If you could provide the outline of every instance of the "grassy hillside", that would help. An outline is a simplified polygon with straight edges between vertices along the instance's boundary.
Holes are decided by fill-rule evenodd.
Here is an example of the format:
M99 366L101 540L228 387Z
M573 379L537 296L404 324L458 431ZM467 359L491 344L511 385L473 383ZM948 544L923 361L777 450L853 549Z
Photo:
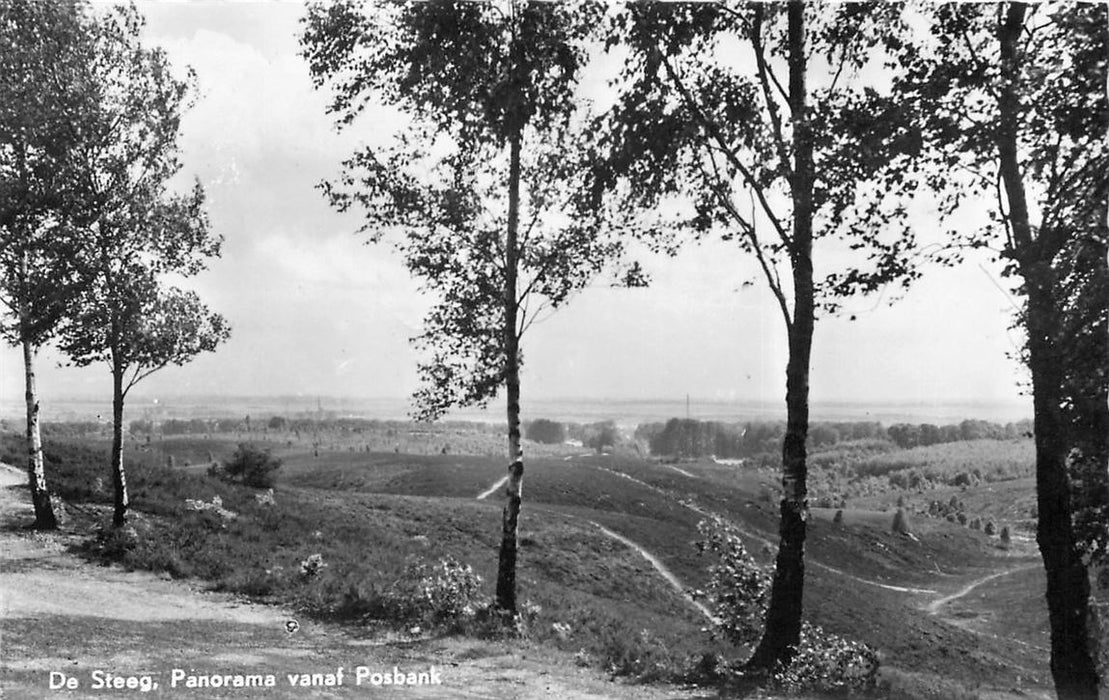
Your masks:
M257 491L206 476L204 464L233 450L232 442L192 437L139 446L129 454L135 525L133 537L109 533L89 543L88 555L208 581L211 587L287 603L320 617L361 625L396 624L416 583L412 572L447 559L469 564L484 580L480 595L491 596L500 530L500 494L477 500L506 471L502 458L307 448L302 443L272 445L285 461L270 505ZM749 548L762 563L771 564L778 522L773 473L708 461L666 464L625 456L561 455L529 458L525 477L519 580L522 600L528 601L530 636L616 673L644 679L682 679L696 675L700 657L709 652L740 658L744 652L710 642L701 631L707 621L639 552L603 533L598 524L645 548L690 589L705 586L708 562L694 549L697 523L708 514L721 515L740 529ZM892 513L875 504L846 510L840 523L833 522L835 509L814 509L807 549L806 615L829 630L878 647L897 696L924 695L942 676L963 687L1012 686L1012 668L1024 669L1025 678L1046 678L1046 658L1034 649L1041 641L1029 580L1000 580L978 607L995 611L981 630L958 625L925 610L927 602L1014 562L993 538L943 520L912 516L912 537L891 533ZM105 443L71 440L48 445L48 476L54 489L78 506L77 517L101 518L110 499ZM927 461L926 454L953 454L947 450L898 456L863 447L839 449L840 459L905 460L964 468L955 459ZM1024 601L1009 628L998 601ZM193 508L186 499L212 505L214 496L231 516ZM305 576L302 565L316 554L324 566ZM978 497L971 486L961 497Z

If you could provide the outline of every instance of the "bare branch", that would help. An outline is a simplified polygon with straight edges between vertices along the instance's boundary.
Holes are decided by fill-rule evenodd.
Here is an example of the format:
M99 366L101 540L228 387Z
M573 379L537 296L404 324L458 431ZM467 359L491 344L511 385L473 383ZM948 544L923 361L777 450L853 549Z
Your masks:
M720 173L715 158L710 157L710 162L714 171L711 177L701 169L708 185L724 208L740 227L743 234L748 240L763 271L766 281L777 301L787 328L792 330L792 319L777 270L766 257L764 248L758 237L753 219L754 209L754 202L752 196L752 216L750 220L745 217L736 209L729 193L724 190L721 183Z
M773 138L783 169L788 178L792 179L792 165L789 158L787 146L785 142L781 121L776 100L771 92L769 81L770 69L767 63L761 36L764 6L760 4L755 6L754 15L754 23L751 33L751 43L756 58L757 70L768 112L771 121Z

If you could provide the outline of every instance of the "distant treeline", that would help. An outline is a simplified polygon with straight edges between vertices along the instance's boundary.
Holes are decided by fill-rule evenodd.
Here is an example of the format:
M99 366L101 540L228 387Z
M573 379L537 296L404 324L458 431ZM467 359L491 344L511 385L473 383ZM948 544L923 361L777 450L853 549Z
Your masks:
M346 435L370 432L392 432L431 429L429 425L400 420L386 420L340 417L293 417L273 416L254 419L247 415L243 418L139 420L133 421L128 425L131 435L161 435L168 436L219 433L266 433L270 432L312 434L317 432ZM434 429L438 432L455 429L470 432L488 432L499 433L505 430L503 425L477 422L445 421L434 424Z
M574 423L564 423L542 418L524 423L524 437L531 441L546 444L559 444L569 441L579 442L584 446L599 451L609 447L616 447L620 442L620 433L614 421L605 421L586 424Z
M938 426L931 424L892 424L887 431L889 439L899 446L904 448L962 441L985 439L1012 439L1032 435L1033 425L1032 420L1024 420L1014 423L999 424L981 420L965 420L957 424Z
M734 424L673 418L665 423L640 424L635 433L636 440L647 442L651 455L692 458L713 455L722 458L738 459L780 450L786 427L785 421ZM929 424L895 424L886 429L880 422L817 422L809 425L808 446L815 448L830 446L842 441L871 440L888 440L903 448L970 440L1019 438L1031 432L1031 420L1001 425L979 420L966 420L958 424L941 426Z
M736 459L779 450L786 431L786 424L782 421L733 424L673 418L665 423L640 424L635 433L636 439L647 443L652 455L678 457L700 457L712 455L722 458ZM813 423L809 429L809 445L817 447L834 444L842 440L886 439L886 431L879 422L838 423Z

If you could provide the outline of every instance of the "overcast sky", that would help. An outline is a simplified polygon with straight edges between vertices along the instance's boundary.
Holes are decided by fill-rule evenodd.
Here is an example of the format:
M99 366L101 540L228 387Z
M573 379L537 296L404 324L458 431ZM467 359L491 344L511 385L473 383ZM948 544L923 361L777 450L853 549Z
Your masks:
M356 233L358 216L333 213L314 185L339 173L339 161L380 125L367 121L339 136L324 111L325 95L313 91L296 39L302 6L296 3L141 3L149 43L162 45L176 65L192 65L199 77L200 100L184 121L181 142L186 175L199 177L208 192L212 226L225 238L223 257L192 284L212 307L227 316L234 332L228 344L182 368L169 368L139 384L133 395L148 397L171 394L406 396L416 387L416 357L407 340L416 333L427 304L389 246L365 246ZM784 397L785 329L765 286L740 288L757 271L734 246L717 243L688 249L676 259L648 261L656 284L647 290L588 289L525 337L524 397L681 398L778 401ZM849 400L942 403L957 401L1019 401L1020 367L1009 358L1020 338L1010 330L1011 303L991 278L991 269L971 263L958 270L932 270L905 298L890 308L880 296L850 303L848 317L819 319L814 344L811 387L813 401ZM57 367L58 356L46 349L38 366L43 404L52 397L110 395L110 377L105 366L80 370ZM2 354L4 403L19 399L24 388L20 353L6 347ZM920 226L934 228L936 223L922 216Z

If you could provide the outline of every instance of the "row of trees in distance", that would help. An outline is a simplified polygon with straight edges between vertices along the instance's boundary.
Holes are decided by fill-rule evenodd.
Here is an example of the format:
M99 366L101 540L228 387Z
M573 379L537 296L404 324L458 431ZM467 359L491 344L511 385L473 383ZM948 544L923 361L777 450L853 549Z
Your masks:
M809 371L817 313L836 309L844 296L911 284L927 260L956 265L968 247L994 250L1025 303L1016 320L1028 331L1025 350L1034 394L1040 546L1048 579L1053 676L1061 697L1097 697L1097 668L1089 637L1088 556L1104 552L1107 535L1076 527L1075 503L1104 517L1106 463L1109 453L1106 194L1106 6L1094 4L1000 4L634 3L616 5L534 2L381 4L342 0L309 5L301 46L317 85L333 95L329 111L343 130L367 123L367 106L386 105L408 116L390 148L358 150L324 191L339 211L360 211L370 240L390 239L436 301L419 342L428 353L417 403L421 415L434 417L452 406L486 402L505 388L509 462L496 602L507 613L516 611L515 560L523 471L519 424L521 341L540 308L560 306L636 238L669 252L701 237L718 236L751 253L777 303L788 337L780 540L764 633L749 664L756 669L789 662L800 640L807 512L806 461ZM623 65L611 82L613 101L593 110L579 90L605 50ZM925 223L909 219L909 202L918 195L936 202L936 218ZM983 227L959 228L967 207L990 213ZM1088 474L1082 499L1070 498L1073 470ZM946 234L932 249L916 238L924 230ZM644 282L634 265L624 281Z
M665 423L640 424L635 431L635 439L647 442L653 455L659 456L741 458L779 450L788 426L781 421L735 424L674 418ZM852 440L888 440L902 448L981 439L1014 439L1029 436L1032 428L1031 421L1001 424L980 420L965 420L959 423L941 426L930 424L894 424L887 428L876 422L815 422L810 424L807 439L809 448L825 447Z

